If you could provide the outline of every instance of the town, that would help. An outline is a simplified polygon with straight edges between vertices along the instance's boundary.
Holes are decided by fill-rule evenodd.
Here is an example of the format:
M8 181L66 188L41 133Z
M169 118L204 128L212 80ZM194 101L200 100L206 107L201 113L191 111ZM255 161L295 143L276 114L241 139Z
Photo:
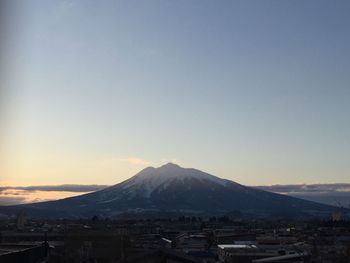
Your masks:
M25 262L29 263L44 262L53 263L70 262L202 262L233 262L325 262L350 262L350 222L334 216L332 220L289 221L283 220L244 220L236 218L222 217L210 217L204 218L193 216L180 216L176 218L150 219L112 219L95 216L89 219L70 220L66 219L48 220L29 220L23 211L17 218L3 219L0 224L0 262Z

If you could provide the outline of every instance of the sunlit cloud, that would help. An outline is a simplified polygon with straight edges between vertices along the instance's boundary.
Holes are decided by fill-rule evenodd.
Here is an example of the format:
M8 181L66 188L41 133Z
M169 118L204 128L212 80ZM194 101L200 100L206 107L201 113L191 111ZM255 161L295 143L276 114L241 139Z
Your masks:
M17 190L30 191L50 191L81 192L88 192L100 190L105 188L109 186L107 185L95 185L97 184L91 185L70 184L65 184L61 185L44 185L24 186L6 186L0 187L0 193L3 191Z
M67 184L63 185L54 185L32 186L8 186L0 187L0 205L12 205L28 203L55 200L75 196L80 195L91 192L97 191L108 187L108 185L74 185Z
M12 205L28 203L47 201L60 199L80 195L88 192L81 192L59 191L39 191L37 190L33 191L18 189L7 189L0 191L0 205Z
M134 157L129 157L127 158L120 158L119 161L124 162L126 162L133 165L150 165L150 162L146 160L140 158Z

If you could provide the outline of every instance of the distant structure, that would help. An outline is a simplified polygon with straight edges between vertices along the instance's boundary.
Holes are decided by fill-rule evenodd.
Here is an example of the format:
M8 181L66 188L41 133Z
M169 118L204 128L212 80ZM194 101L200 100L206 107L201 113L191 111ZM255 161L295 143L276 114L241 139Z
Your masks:
M340 211L335 211L337 212L333 212L332 217L332 221L336 221L335 222L343 220L343 213Z
M17 217L17 229L19 230L23 230L25 225L26 225L27 221L27 216L25 211L23 210L21 211L20 212Z

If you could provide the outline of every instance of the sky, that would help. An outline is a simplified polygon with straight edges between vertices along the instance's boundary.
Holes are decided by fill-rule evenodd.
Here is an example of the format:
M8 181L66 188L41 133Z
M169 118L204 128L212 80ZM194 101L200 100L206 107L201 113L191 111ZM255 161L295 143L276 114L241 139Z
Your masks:
M157 166L173 161L184 167L193 167L246 185L255 185L350 182L350 51L350 1L304 1L205 1L194 0L104 1L24 1L5 1L1 2L0 54L1 58L0 139L0 185L102 184L109 185L123 181L147 166Z

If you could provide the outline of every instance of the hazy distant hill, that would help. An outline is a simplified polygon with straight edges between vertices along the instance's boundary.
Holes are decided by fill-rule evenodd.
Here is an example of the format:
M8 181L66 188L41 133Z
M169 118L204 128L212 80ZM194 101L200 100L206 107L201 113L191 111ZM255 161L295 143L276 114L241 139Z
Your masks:
M327 217L336 209L335 207L308 201L244 186L229 180L223 179L217 177L195 169L181 167L175 164L169 163L158 168L150 167L144 169L134 176L119 184L88 194L55 201L4 207L0 207L0 212L4 214L14 214L24 208L31 216L46 217L89 217L93 215L110 216L116 216L127 213L130 215L151 214L157 215L182 214L215 215L230 214L253 217L290 217L297 218L315 216Z

